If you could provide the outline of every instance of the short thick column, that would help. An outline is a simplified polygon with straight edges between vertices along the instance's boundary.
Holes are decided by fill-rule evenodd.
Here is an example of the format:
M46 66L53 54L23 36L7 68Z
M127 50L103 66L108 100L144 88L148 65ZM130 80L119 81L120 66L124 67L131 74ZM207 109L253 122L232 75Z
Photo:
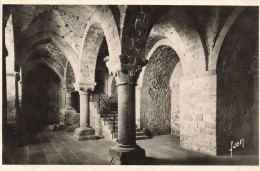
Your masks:
M112 164L121 164L125 165L132 164L143 164L145 157L145 150L140 147L136 144L135 115L135 90L136 82L141 66L121 65L122 69L116 73L116 77L118 92L118 144L110 149L109 150L109 162Z
M90 88L81 88L80 92L79 90L80 100L80 126L79 128L75 130L75 135L74 135L76 139L80 141L81 140L91 140L96 139L95 132L96 131L92 128L90 128L90 117L89 100L89 94L91 90Z

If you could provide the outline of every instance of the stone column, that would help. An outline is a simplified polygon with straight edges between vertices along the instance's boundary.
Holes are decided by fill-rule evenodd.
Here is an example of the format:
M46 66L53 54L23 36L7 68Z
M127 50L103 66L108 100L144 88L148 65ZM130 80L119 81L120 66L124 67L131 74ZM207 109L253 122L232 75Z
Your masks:
M79 86L80 104L80 126L79 128L75 130L75 137L78 141L83 140L91 140L96 139L95 132L95 130L91 128L90 127L90 115L89 102L89 98L90 90L91 92L94 88L94 86L92 85L81 85Z
M119 68L116 73L114 73L116 79L118 90L118 144L109 150L109 162L112 164L140 164L145 158L145 150L140 147L136 144L135 123L135 88L138 77L141 71L142 66L140 65L121 64L120 70Z

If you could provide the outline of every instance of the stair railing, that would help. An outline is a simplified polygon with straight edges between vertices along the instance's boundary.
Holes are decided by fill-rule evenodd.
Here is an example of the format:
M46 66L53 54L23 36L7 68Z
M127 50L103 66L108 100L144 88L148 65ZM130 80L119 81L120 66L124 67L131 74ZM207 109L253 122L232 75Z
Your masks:
M93 92L93 99L96 99L98 103L98 109L99 111L97 112L105 116L104 119L104 125L106 124L106 120L107 122L112 128L112 139L114 139L115 131L115 125L116 119L116 115L113 113L112 108L108 102L107 103L105 99L104 99L100 93L99 93L94 94ZM109 115L108 117L108 114L112 114L112 118L113 118L111 122ZM98 98L95 98L95 94L96 96ZM107 119L108 118L110 119Z

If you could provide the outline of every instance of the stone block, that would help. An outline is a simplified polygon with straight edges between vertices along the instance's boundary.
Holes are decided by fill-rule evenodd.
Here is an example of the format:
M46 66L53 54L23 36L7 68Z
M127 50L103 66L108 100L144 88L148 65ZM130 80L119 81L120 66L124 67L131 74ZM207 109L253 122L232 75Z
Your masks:
M146 154L145 155L145 150L136 145L136 146L128 148L120 147L121 146L116 146L110 149L109 150L109 158L107 159L110 164L121 165L127 165L132 164L130 165L137 164L142 164L145 162L145 158Z
M201 114L197 114L195 115L196 121L202 121L203 119L203 115Z
M95 130L91 128L87 127L81 127L77 129L76 128L74 136L78 141L87 140L94 140L98 138L95 135Z
M189 126L189 121L181 120L180 119L180 124L181 128L185 128L184 129L189 127L190 125Z
M190 127L193 128L197 128L198 126L198 122L194 121L191 121L190 123Z
M206 128L205 130L205 134L210 135L212 134L212 129Z
M205 134L205 140L206 138L209 142L212 141L216 141L216 136L215 135L211 135Z
M216 122L206 122L206 128L215 129L216 129Z
M211 115L209 114L203 114L203 121L208 122L212 121Z
M183 119L187 121L192 121L193 119L192 115L183 115Z
M216 114L212 114L211 117L212 121L216 122Z
M202 121L198 121L198 128L206 128L206 123Z

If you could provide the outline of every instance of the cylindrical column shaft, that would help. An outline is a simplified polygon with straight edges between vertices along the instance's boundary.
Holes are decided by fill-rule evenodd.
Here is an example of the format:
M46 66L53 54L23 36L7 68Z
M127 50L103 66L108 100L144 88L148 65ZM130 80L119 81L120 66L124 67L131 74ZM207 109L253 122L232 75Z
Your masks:
M80 85L79 91L80 99L80 127L75 130L75 135L74 135L77 139L78 140L92 140L96 139L95 132L95 130L91 128L90 127L90 117L89 100L89 91L94 88L88 85Z
M89 119L89 95L87 93L83 92L81 92L80 95L80 127L89 127L89 122L90 124Z
M136 145L135 125L135 85L119 85L118 88L118 139L119 145L130 145L128 146Z

